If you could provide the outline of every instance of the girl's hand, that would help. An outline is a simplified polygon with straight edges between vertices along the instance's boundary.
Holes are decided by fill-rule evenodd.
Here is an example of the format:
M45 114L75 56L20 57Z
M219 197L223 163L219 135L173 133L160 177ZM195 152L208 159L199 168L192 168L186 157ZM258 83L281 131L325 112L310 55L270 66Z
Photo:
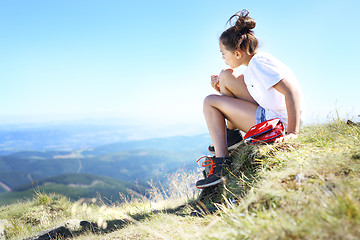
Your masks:
M220 93L219 80L219 76L217 75L212 75L211 78L211 85L214 89Z
M276 142L282 142L287 140L294 139L298 137L298 134L294 133L289 133L287 134L283 137L276 139L275 143Z

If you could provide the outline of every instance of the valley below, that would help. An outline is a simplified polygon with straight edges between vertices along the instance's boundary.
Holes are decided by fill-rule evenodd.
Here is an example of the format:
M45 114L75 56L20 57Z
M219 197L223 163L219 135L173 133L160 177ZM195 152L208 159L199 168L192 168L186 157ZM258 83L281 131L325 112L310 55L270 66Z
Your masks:
M0 205L9 204L15 201L31 198L36 191L51 192L62 194L73 200L77 200L81 198L102 198L111 201L120 201L122 194L127 195L131 192L144 193L149 181L159 182L165 186L167 176L179 170L184 171L195 171L197 167L195 160L200 156L208 154L206 150L211 141L207 134L202 134L190 136L175 136L137 140L118 141L119 137L125 140L129 130L121 130L119 126L115 127L94 125L68 125L25 127L16 126L6 127L0 127Z

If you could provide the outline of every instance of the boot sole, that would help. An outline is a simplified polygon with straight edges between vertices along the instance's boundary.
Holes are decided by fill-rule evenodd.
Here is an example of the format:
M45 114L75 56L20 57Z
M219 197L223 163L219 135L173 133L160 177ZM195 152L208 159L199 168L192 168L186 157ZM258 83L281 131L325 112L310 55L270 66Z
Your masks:
M225 178L223 177L221 178L216 181L206 184L207 185L196 186L196 188L201 189L213 186L222 183L220 182L225 182Z

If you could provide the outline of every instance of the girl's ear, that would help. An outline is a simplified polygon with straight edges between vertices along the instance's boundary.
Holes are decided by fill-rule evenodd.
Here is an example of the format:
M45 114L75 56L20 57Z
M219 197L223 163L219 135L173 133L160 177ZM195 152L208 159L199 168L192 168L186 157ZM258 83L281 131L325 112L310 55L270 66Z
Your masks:
M234 53L236 58L239 59L242 57L242 52L238 50L236 50L235 53Z

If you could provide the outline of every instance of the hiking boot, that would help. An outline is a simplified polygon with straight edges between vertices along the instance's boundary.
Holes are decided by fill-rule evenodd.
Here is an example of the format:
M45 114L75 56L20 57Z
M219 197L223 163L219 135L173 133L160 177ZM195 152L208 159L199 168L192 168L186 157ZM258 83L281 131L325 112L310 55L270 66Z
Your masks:
M202 164L203 168L204 167L210 166L210 170L206 177L203 179L197 181L196 183L196 187L200 189L216 185L220 183L225 181L225 179L223 176L223 169L226 165L230 165L231 163L231 157L203 157L196 161L198 161L201 159L206 158L206 159Z
M350 120L347 120L347 124L349 125L356 126L360 126L360 122L358 122L356 123Z
M232 150L236 148L236 147L240 145L240 143L243 139L243 138L239 130L238 129L234 129L234 130L227 129L226 132L227 142L228 150ZM213 144L210 144L208 148L209 152L214 153L215 153L215 149Z

